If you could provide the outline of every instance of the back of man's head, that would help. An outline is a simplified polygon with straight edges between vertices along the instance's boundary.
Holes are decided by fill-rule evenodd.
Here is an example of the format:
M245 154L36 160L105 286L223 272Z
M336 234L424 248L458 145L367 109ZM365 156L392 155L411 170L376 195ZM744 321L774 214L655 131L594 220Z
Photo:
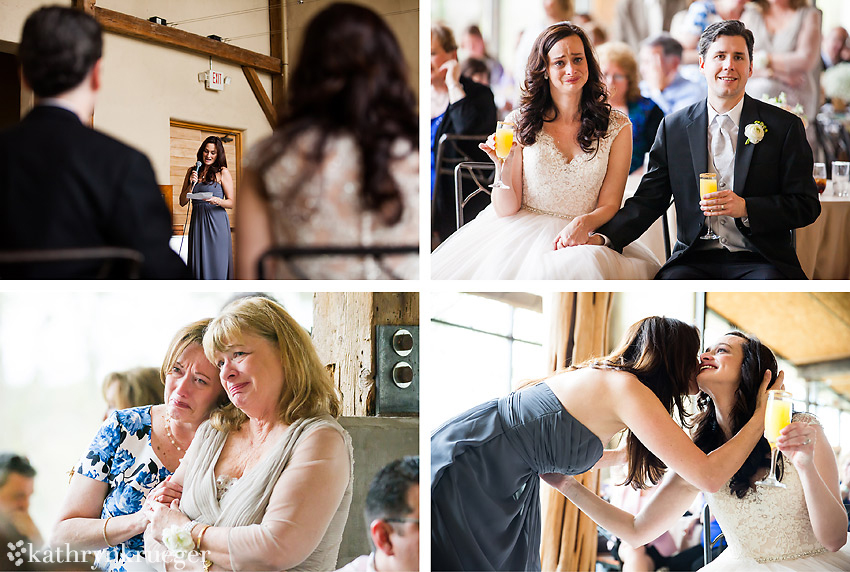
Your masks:
M80 85L102 54L103 45L101 27L92 17L78 10L56 6L39 8L29 16L24 25L19 50L19 57L24 78L35 94L40 97L52 97L66 92Z
M674 56L681 59L683 52L683 45L670 35L671 34L665 32L645 40L642 46L651 48L660 47L664 56Z
M419 484L419 456L408 456L390 463L381 469L370 484L366 499L365 513L367 529L375 519L404 518L415 509L407 504L407 495L410 487Z

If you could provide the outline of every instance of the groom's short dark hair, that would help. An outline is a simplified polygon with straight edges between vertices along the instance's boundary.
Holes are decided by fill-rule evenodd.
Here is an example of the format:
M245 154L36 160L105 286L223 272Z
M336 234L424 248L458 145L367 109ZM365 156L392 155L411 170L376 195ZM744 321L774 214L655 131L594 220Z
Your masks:
M707 27L701 35L698 44L698 53L700 58L704 59L710 46L716 41L719 36L739 36L744 38L746 43L750 62L753 62L753 55L754 37L752 33L741 21L735 20L726 20L712 24Z
M101 28L94 18L78 10L59 6L49 6L38 9L29 16L24 24L18 55L21 63L23 75L35 94L40 97L52 97L77 87L84 79L102 54L103 42Z

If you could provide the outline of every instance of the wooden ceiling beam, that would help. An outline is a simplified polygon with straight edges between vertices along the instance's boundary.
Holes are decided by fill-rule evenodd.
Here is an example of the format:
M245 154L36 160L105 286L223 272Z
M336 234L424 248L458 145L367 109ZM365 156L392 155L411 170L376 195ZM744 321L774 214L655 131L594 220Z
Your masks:
M160 25L129 15L95 6L94 15L96 19L106 31L169 47L181 49L191 52L277 75L281 75L283 71L282 59L272 57L171 27ZM76 4L84 5L93 0L74 0Z
M242 68L244 74L272 129L276 128L277 121L275 108L267 94L262 84L256 71L252 68L244 65Z

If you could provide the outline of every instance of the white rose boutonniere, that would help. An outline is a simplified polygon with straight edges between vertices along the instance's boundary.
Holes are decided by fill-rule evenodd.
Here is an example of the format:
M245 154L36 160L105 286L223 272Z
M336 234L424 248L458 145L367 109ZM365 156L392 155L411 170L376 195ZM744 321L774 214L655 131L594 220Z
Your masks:
M168 528L163 531L163 543L177 558L186 558L191 551L195 549L194 541L191 536L190 532L176 525Z
M747 138L744 144L758 144L764 137L768 130L763 122L759 121L756 121L746 126L744 132Z

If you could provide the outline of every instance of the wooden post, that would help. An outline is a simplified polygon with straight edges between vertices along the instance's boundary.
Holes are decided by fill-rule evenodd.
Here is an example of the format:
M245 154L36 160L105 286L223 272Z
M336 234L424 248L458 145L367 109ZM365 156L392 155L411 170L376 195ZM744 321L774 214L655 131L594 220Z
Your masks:
M269 0L270 56L284 62L284 12L283 3L278 0ZM271 100L272 106L276 113L280 113L283 105L285 91L284 84L284 77L283 72L271 75L272 84L271 89Z
M314 294L314 320L312 337L320 357L331 372L335 383L343 397L343 416L365 416L374 415L375 376L376 358L374 335L376 325L419 325L419 293L377 293L365 292L345 293L323 292Z
M76 9L80 10L94 17L94 15L96 0L72 0L72 7Z

